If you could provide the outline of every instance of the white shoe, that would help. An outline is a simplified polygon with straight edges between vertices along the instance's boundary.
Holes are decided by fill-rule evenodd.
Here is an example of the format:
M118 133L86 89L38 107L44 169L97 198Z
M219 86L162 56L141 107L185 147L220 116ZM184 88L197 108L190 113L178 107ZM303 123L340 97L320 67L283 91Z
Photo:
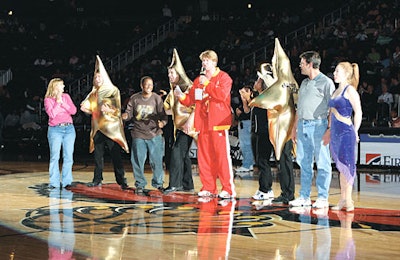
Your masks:
M210 192L205 190L201 190L203 191L198 192L198 196L201 197L213 197L213 194Z
M230 199L232 196L226 191L221 191L218 196L219 198L226 199Z
M311 206L311 202L310 198L304 199L306 198L300 197L296 199L289 202L289 205L293 207L302 207Z
M317 199L312 205L313 208L325 208L329 207L329 203L327 199L319 198L317 198Z
M203 203L207 203L213 200L213 198L209 197L200 197L199 199L198 197L198 202Z
M252 164L249 169L249 171L253 171L254 170L254 166Z
M246 168L242 166L240 167L235 169L236 172L248 172L251 170L248 168Z
M289 210L292 214L293 213L301 215L310 216L311 210L311 206L307 206L303 207L293 207L289 208Z
M257 192L252 197L253 199L258 200L265 200L272 199L274 198L274 194L272 190L268 191L270 192L265 193L259 190L257 190Z
M257 201L252 202L252 205L255 206L256 211L257 210L263 209L265 207L270 206L272 205L272 201L270 200L265 200L261 201L257 200Z

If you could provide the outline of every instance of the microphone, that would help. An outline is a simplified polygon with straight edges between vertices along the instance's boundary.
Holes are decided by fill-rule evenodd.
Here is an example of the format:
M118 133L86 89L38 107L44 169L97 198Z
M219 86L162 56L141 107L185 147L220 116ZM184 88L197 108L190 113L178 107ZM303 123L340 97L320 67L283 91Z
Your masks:
M205 76L206 74L206 69L203 67L201 67L200 71L200 75L201 75Z

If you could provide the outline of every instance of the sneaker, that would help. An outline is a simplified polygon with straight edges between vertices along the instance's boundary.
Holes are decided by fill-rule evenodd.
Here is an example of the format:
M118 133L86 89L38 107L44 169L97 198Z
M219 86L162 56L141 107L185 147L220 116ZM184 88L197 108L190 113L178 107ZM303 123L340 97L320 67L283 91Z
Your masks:
M274 198L274 194L272 190L268 191L270 192L265 193L259 190L257 190L257 192L252 197L253 199L258 200L265 200L272 199Z
M210 192L205 190L201 190L203 191L198 192L198 196L201 197L211 197L214 195Z
M253 171L254 170L254 166L252 164L249 169L249 171Z
M289 211L292 213L300 215L310 216L311 210L311 206L305 206L303 207L293 207L289 208Z
M311 206L311 202L310 198L304 199L306 198L300 197L296 199L289 202L289 205L293 207L302 207Z
M236 172L248 172L251 170L248 168L246 168L242 166L240 167L235 169Z
M252 204L255 208L256 210L260 210L264 208L265 207L271 206L272 204L270 200L265 200L261 201L256 201L252 202Z
M232 196L226 191L221 191L218 196L219 198L226 199L230 199Z
M200 197L199 199L198 197L198 202L203 203L207 203L212 201L214 199L210 197Z
M329 203L327 199L319 198L317 198L317 199L312 205L313 208L325 208L329 207Z
M235 177L244 178L251 178L253 175L251 171L246 171L248 172L235 172Z
M327 207L323 207L325 208L316 208L312 209L312 213L316 215L318 219L327 218L328 218L328 212L329 208Z

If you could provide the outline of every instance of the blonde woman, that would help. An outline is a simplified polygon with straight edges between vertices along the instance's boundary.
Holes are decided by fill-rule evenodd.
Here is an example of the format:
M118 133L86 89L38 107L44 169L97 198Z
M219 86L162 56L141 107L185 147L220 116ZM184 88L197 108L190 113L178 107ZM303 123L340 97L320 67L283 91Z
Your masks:
M341 196L340 200L336 206L332 207L332 210L339 210L354 211L354 204L352 198L352 191L354 180L356 173L356 147L359 140L358 131L360 127L362 119L362 112L360 98L357 89L359 81L359 66L355 63L341 62L337 65L333 74L335 83L338 83L338 87L333 94L330 101L330 147L332 157L340 174L340 182Z
M49 173L49 189L61 188L59 187L69 188L73 180L72 171L74 146L76 135L75 129L73 124L72 115L76 115L77 109L68 93L64 93L64 81L59 78L54 78L49 82L44 101L45 110L49 118L48 121L48 132L47 134L50 152ZM60 175L59 162L61 149L62 147L63 159L62 174L60 183Z

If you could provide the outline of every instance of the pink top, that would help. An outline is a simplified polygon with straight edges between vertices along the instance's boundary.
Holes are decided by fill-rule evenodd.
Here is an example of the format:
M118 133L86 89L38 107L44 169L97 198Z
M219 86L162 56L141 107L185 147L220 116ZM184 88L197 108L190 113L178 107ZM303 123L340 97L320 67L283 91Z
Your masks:
M55 126L62 123L73 123L72 116L72 115L76 114L77 110L77 109L69 95L63 92L62 97L62 103L58 103L56 102L56 98L53 98L49 97L44 99L44 102L45 110L49 117L48 124L50 126Z

